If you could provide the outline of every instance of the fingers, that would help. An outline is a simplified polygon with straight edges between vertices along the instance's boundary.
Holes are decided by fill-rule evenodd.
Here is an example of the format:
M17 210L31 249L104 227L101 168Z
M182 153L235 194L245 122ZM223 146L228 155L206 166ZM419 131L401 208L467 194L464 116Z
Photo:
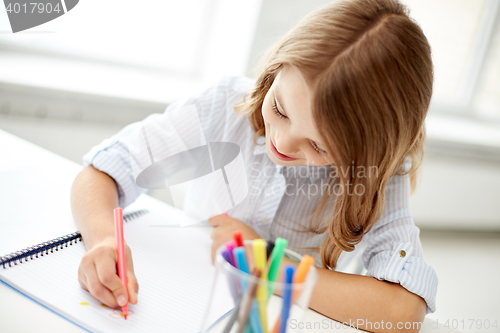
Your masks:
M218 247L216 243L214 242L212 242L211 255L212 264L214 264L215 260L215 257L216 251Z
M87 284L88 291L92 294L93 297L104 303L110 307L118 307L114 294L102 284L99 278L95 266L94 269L85 269L85 273Z
M78 273L78 280L83 289L87 290L97 299L110 307L115 307L122 306L128 303L137 304L138 283L133 268L131 249L126 244L127 287L126 289L116 271L117 259L115 245L104 244L101 246L97 247L90 251L82 258Z
M212 246L211 253L212 263L214 263L215 259L215 255L218 248L220 246L233 238L227 227L223 226L220 227L214 227L211 231Z
M130 248L127 244L125 247L126 258L127 274L127 278L128 286L127 286L129 294L129 299L130 303L135 304L137 303L137 296L139 287L138 282L135 275L133 265L132 254Z
M232 239L232 235L228 232L227 228L223 227L216 227L211 230L211 231L210 235L213 242L219 245L228 241Z
M215 240L217 236L217 235L220 231L219 232L218 228L213 228L210 233L210 236L212 240Z
M209 218L208 221L208 222L211 226L216 227L224 225L230 218L227 216L220 214L222 215L215 215Z
M98 277L100 281L105 287L111 291L115 299L117 304L120 306L127 304L129 300L128 293L125 287L117 274L116 269L116 261L112 257L108 256L101 256L95 263Z
M135 304L137 304L138 298L137 293L138 295L138 290L139 288L137 280L133 271L131 271L127 270L128 283L129 299L130 303Z
M81 286L84 290L89 291L87 286L87 282L85 274L83 268L82 269L82 264L80 264L78 272L78 280Z

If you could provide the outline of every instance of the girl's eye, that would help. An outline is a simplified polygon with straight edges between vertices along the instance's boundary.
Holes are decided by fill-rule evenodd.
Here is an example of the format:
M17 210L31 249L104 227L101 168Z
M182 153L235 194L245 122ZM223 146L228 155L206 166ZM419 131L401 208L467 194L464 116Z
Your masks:
M326 155L327 153L327 152L321 149L319 149L314 141L311 141L311 144L316 151L321 154Z
M276 114L281 118L286 118L286 116L279 111L277 107L276 100L275 98L273 101L273 109Z

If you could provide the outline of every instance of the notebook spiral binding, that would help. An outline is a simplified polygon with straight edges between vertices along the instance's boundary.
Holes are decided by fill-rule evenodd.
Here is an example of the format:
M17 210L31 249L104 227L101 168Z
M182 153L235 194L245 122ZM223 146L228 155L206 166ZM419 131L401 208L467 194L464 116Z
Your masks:
M0 257L0 264L5 270L7 267L12 267L12 262L15 266L19 263L26 262L38 258L39 256L47 255L54 252L54 248L57 251L69 245L72 245L82 241L82 237L79 231L45 242L39 244L28 248L5 255ZM140 210L123 215L123 222L128 222L140 216L147 214L149 210Z

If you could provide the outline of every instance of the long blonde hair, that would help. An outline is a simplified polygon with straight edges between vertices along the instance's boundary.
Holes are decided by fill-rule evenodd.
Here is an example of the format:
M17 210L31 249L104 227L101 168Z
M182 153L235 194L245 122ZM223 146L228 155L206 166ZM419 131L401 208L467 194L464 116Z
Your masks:
M247 115L251 126L255 132L254 141L260 136L266 136L261 110L266 95L283 65L292 65L299 69L308 82L314 86L313 117L327 152L337 169L353 167L377 167L378 177L357 177L352 173L339 173L329 179L329 194L335 185L344 189L334 200L333 215L327 216L328 224L318 229L325 216L329 196L325 195L310 218L309 224L315 233L328 232L320 251L323 266L334 270L342 250L351 252L382 215L385 199L384 190L390 177L397 174L409 174L411 181L411 191L415 190L417 171L422 160L425 135L424 122L432 95L433 71L430 46L419 25L409 17L409 10L396 0L346 0L333 2L319 8L305 17L279 41L270 48L257 67L256 83L243 100L234 106L235 113ZM347 187L355 188L359 183L364 189L364 195L348 195ZM411 157L412 164L409 170L402 169L406 157Z

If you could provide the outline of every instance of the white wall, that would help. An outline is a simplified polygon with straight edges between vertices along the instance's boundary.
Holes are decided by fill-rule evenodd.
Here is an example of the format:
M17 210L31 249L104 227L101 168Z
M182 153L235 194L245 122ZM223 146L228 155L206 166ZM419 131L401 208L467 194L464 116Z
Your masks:
M465 158L451 157L440 157L434 155L424 159L421 172L421 178L416 191L412 197L411 202L415 222L419 227L434 228L470 229L479 230L500 230L500 164L472 161Z

